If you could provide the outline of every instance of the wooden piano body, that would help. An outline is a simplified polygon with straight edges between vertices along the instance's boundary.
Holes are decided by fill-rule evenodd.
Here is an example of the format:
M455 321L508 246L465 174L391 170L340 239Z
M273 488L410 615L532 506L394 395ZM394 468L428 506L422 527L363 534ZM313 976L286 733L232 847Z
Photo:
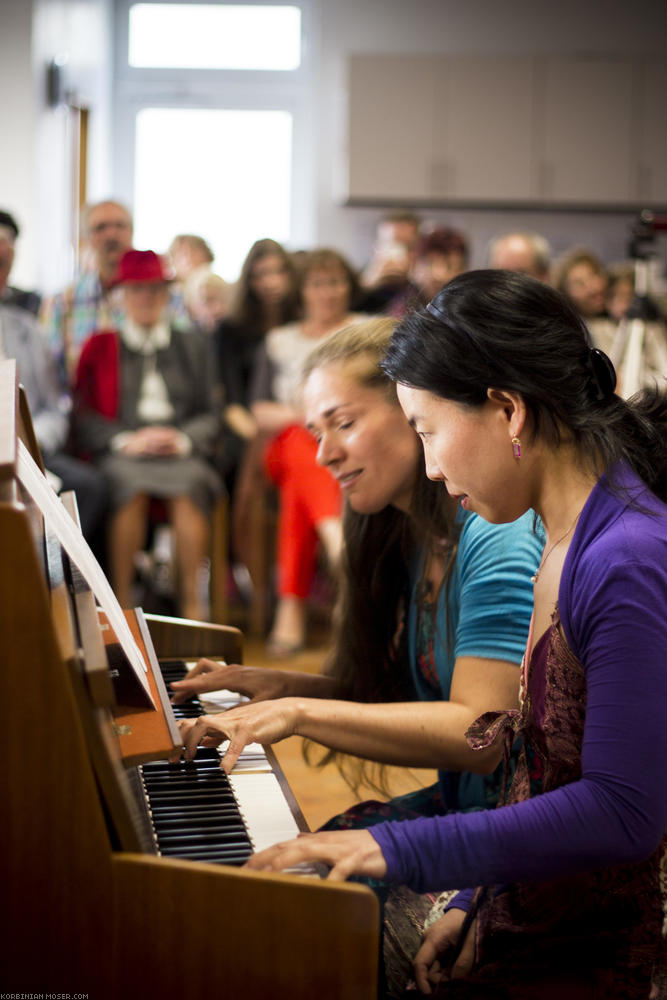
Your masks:
M0 986L3 992L82 994L94 1000L197 998L368 998L376 996L378 914L376 899L366 887L160 857L146 849L128 806L125 770L110 704L104 706L80 650L89 643L76 634L72 595L61 585L46 585L39 512L21 488L16 475L18 436L31 445L32 434L27 406L19 405L13 362L0 362L0 633L4 703L1 731L4 815L0 828L1 889L5 928L0 955ZM149 625L158 657L214 655L239 661L241 636L236 629L156 619Z

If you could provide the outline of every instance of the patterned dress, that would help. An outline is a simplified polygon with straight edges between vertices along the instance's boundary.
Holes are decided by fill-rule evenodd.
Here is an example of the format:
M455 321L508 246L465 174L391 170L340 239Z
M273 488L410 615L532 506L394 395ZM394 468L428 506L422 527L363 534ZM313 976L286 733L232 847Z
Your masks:
M475 974L464 982L441 984L438 995L499 998L545 998L647 1000L660 944L662 915L659 879L660 850L642 862L610 866L599 870L540 882L525 882L478 890L468 917L477 917ZM505 803L517 803L576 781L581 777L581 753L586 706L586 678L582 667L568 647L556 609L551 626L533 648L528 675L522 676L522 704L519 712L485 714L467 733L472 746L487 746L504 730L507 749L518 733L523 738L516 773Z

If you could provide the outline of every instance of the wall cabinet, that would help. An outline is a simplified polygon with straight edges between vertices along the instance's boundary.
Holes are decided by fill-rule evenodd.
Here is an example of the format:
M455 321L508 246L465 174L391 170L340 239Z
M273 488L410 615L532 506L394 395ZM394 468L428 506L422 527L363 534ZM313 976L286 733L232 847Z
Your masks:
M618 56L510 56L506 55L352 55L349 69L348 198L353 201L425 201L476 204L533 204L591 207L667 204L667 133L663 127L667 109L667 70L659 59Z

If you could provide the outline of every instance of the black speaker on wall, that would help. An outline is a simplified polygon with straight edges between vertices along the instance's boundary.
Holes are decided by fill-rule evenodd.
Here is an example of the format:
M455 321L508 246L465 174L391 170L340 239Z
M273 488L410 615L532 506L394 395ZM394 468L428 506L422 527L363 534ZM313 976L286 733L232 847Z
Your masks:
M66 103L66 97L64 79L64 71L65 61L62 59L54 58L49 62L47 67L46 90L47 103L49 107L55 108L61 106Z

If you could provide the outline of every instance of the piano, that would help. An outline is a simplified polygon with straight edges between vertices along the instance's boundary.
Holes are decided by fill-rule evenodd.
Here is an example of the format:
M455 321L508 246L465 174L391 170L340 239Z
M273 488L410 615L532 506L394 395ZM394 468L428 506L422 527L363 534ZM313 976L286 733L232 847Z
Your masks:
M179 742L175 717L166 692L170 671L204 655L241 663L242 634L231 627L125 612L121 623L102 608L53 524L51 510L26 483L26 453L43 479L43 468L13 361L1 361L0 368L0 636L5 709L1 729L3 815L0 830L1 891L6 927L0 948L0 985L4 993L79 995L95 1000L191 998L365 998L376 997L379 915L374 893L362 885L330 883L314 874L252 872L241 865L249 851L292 835L305 825L271 751L253 746L227 781L214 752L200 750L195 764L167 765L166 755ZM131 665L120 637L127 627L139 665Z

